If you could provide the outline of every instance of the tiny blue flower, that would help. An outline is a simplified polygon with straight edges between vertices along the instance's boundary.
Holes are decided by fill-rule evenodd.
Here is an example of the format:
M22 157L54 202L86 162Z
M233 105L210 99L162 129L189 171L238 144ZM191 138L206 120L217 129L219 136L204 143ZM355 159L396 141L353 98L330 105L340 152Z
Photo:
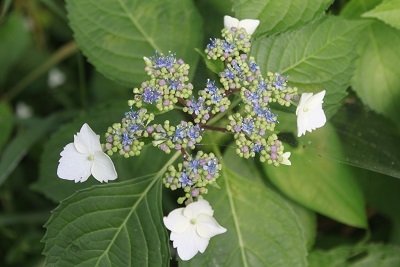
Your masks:
M168 88L170 89L177 90L181 88L181 84L179 80L169 80L168 78L167 82L169 86Z
M122 146L124 146L131 145L132 143L132 139L130 138L128 133L127 132L123 132L121 138L122 136L122 143L121 141Z
M225 68L224 74L225 78L233 80L236 76L235 74L231 69L227 68L226 70Z
M258 69L258 64L254 62L250 62L249 67L251 72L252 71L254 73L256 73Z
M265 146L259 144L255 144L253 148L252 149L253 153L254 152L260 153L265 147Z
M224 52L226 53L230 53L234 51L235 47L235 45L233 44L228 43L225 39L224 41L223 39L221 47Z
M193 181L190 179L185 171L183 171L180 176L178 180L182 183L182 186L183 188L187 186L191 186L193 185Z
M217 38L212 39L210 38L211 43L207 45L207 49L210 50L211 50L217 46L216 39Z
M161 96L161 95L157 90L150 87L146 87L143 94L142 93L143 101L147 103L151 103L151 104L156 102Z
M218 163L216 159L215 158L213 159L209 159L207 162L205 166L203 166L203 170L207 170L209 174L213 175L216 174L217 170L217 163Z
M288 76L289 75L283 76L279 74L276 76L276 80L273 84L275 85L276 89L281 90L285 88L286 88L285 82L286 84Z
M188 162L189 169L190 167L193 171L193 172L197 174L199 165L200 165L200 161L198 159L194 159Z
M199 125L198 124L190 127L189 128L187 134L188 137L193 141L195 141L199 136L200 138L201 134L202 131Z
M241 127L242 131L249 135L251 135L253 131L254 127L254 123L253 120L252 120L245 118L242 123Z
M185 127L183 127L177 126L174 136L172 141L174 142L178 142L176 141L181 140L185 138L186 136L186 131Z

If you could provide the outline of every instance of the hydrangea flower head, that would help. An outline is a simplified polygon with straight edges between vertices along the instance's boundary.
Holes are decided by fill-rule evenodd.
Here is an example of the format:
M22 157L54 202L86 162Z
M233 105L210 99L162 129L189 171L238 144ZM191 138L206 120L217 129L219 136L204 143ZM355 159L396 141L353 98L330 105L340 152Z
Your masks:
M260 22L259 20L249 19L240 20L240 21L236 18L234 18L230 16L224 16L224 27L229 30L230 30L233 28L238 28L236 29L244 28L249 35L253 34Z
M326 91L324 90L314 95L311 93L303 93L300 99L299 104L296 110L297 120L298 133L298 137L305 134L307 131L311 132L317 128L322 127L326 122L326 117L324 112L322 108L323 99L325 95Z
M93 132L89 125L85 123L74 137L74 142L66 145L60 154L61 158L58 165L57 174L61 179L72 180L76 182L85 182L91 174L97 180L101 182L108 182L108 180L113 180L117 178L117 174L113 163L108 155L103 152L100 142L100 137Z
M179 257L183 260L189 260L195 256L199 252L203 253L207 247L210 239L214 236L220 234L225 233L226 229L220 226L217 221L213 217L213 211L208 201L200 199L196 202L191 203L185 208L179 208L172 211L168 216L163 218L165 226L171 231L170 239L173 241L173 245L177 250Z

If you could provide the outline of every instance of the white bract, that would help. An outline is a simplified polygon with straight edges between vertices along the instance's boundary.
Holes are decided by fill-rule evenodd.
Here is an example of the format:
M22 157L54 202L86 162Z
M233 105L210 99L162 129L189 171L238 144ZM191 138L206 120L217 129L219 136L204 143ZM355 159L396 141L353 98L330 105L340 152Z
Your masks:
M208 245L210 238L216 235L226 232L225 228L221 227L213 217L213 211L208 201L201 199L196 202L191 203L185 208L179 208L174 210L166 217L164 217L164 225L171 231L170 240L173 241L173 245L177 250L179 257L183 260L189 260L195 256L199 252L203 253Z
M323 99L325 95L326 91L324 90L314 95L311 93L302 93L296 112L297 117L298 137L306 133L306 131L313 132L311 131L323 126L326 122L326 117L324 112L322 108Z
M253 34L260 22L259 20L249 19L239 20L230 16L224 16L224 25L225 29L231 30L232 27L234 27L238 29L243 28L244 28L249 35Z
M58 165L57 174L60 178L68 180L73 180L76 182L85 182L92 173L94 178L101 182L108 182L108 180L113 180L117 178L117 174L114 166L109 156L102 151L99 135L96 135L90 127L85 122L80 131L74 137L74 142L66 145L60 154L61 158Z
M291 152L286 152L282 154L282 156L283 160L282 160L281 164L288 165L290 166L291 164L290 160L289 159L289 158L291 154Z

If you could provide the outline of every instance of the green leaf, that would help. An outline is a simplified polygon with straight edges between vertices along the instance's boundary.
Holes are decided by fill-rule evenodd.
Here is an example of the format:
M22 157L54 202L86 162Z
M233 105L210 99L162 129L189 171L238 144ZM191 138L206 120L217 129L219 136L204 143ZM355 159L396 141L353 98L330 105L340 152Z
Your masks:
M44 147L39 168L39 180L33 185L33 189L45 195L49 198L56 202L61 200L81 189L87 188L98 183L92 176L84 183L76 183L58 178L56 174L61 151L69 143L73 142L73 137L80 129L85 122L104 140L104 134L109 126L123 118L125 112L129 110L128 106L123 103L118 102L101 106L94 109L88 114L83 115L69 124L64 126L51 137ZM118 181L123 181L128 179L157 172L170 156L155 148L146 146L138 157L127 159L117 155L112 157L118 174Z
M212 72L218 75L224 70L224 64L222 61L218 60L216 60L208 59L207 56L204 51L197 48L195 50L201 55L205 63L207 68Z
M400 70L398 67L400 63L400 31L377 21L367 27L363 33L362 38L363 46L360 52L360 57L356 63L357 67L354 74L352 86L365 105L368 105L371 109L392 119L400 127L400 123L397 115L400 111L398 100L400 96Z
M0 86L6 79L6 77L13 64L20 58L22 54L29 44L30 38L28 29L24 25L22 17L14 13L7 18L7 19L3 25L1 25L0 30L1 41L0 44L0 51L4 51L0 55L1 68L0 69Z
M333 0L309 0L303 1L285 0L277 1L267 0L269 1L261 0L241 0L239 1L233 1L233 9L235 12L237 17L241 19L259 19L261 22L256 32L257 36L261 35L279 33L295 28L304 24L323 14L328 7L332 4Z
M349 19L358 19L366 12L370 10L382 2L382 0L350 0L341 11L340 14L342 16Z
M373 244L353 247L348 246L338 247L328 251L317 250L312 252L309 256L309 267L337 267L341 266L346 267L389 267L400 266L400 247L391 245Z
M139 84L149 78L145 73L143 56L152 56L155 50L165 54L169 51L176 52L178 58L181 58L193 68L197 65L198 55L193 49L202 45L202 21L192 1L180 0L167 0L163 1L153 0L146 1L136 0L119 0L115 1L105 0L93 0L89 1L73 0L67 0L68 17L77 43L92 64L102 73L111 79L130 87Z
M12 2L12 0L5 0L5 2L4 0L0 6L1 10L0 17L0 23L2 22L1 19L2 20L5 14L6 14L10 7Z
M161 177L166 169L166 166L154 176L141 177L125 182L96 186L79 192L61 203L46 225L47 231L43 241L46 242L44 253L46 257L46 266L165 266L169 266L168 237L162 221L161 196Z
M364 208L365 205L363 195L352 174L347 166L340 164L329 158L329 155L341 155L341 144L332 127L328 124L318 130L299 139L297 148L291 148L285 145L285 150L291 151L291 166L282 165L277 168L270 165L264 164L264 169L272 183L278 187L281 191L294 200L310 209L332 218L340 222L353 226L363 228L367 228L366 216Z
M0 152L1 152L4 145L8 140L11 134L13 126L13 114L11 109L8 104L4 102L0 102L0 130L1 128L0 135Z
M19 133L16 137L11 140L5 148L3 152L2 156L0 160L0 185L3 183L16 167L23 157L24 157L31 147L34 144L47 133L59 116L56 114L44 119L39 119L35 120L31 127Z
M206 266L212 262L213 266L307 266L306 255L306 241L297 216L285 200L268 188L260 180L254 181L254 177L245 178L233 171L232 166L224 162L221 176L217 182L223 190L211 189L206 198L211 204L214 210L214 216L221 226L227 228L227 232L212 238L204 254L199 254L187 262L181 262L181 266ZM245 171L249 174L253 171Z
M363 13L363 17L371 18L375 18L379 19L388 24L398 29L400 29L400 2L397 0L385 0L383 3L377 6L372 10L364 14Z
M317 92L325 89L327 91L324 101L324 110L331 116L340 105L340 102L347 94L346 90L349 85L356 56L355 45L354 39L364 24L359 22L349 21L339 17L329 16L321 20L307 24L306 26L296 30L279 35L264 37L254 40L252 47L252 53L264 74L268 71L279 72L289 76L289 85L298 87L300 93L305 92Z
M333 154L325 155L341 163L347 164L371 171L395 177L400 179L400 146L398 143L400 136L398 129L391 121L363 106L355 98L351 98L339 111L331 120L335 127L340 138L343 149L345 153L343 155L339 154Z

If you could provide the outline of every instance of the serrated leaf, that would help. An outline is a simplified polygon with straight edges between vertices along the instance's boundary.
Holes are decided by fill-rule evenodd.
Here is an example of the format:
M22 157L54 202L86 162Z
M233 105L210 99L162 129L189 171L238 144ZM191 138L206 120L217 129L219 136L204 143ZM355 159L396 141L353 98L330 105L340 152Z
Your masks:
M262 181L253 181L243 177L232 170L231 166L223 162L222 176L217 182L223 190L212 189L206 197L214 209L214 215L221 226L227 228L227 232L212 239L204 254L199 254L187 262L181 262L180 266L205 266L211 263L215 266L306 266L306 242L300 225L297 216L284 199L264 185Z
M370 10L382 2L382 0L350 0L344 7L341 11L340 14L342 16L349 19L358 19L366 12Z
M0 185L3 183L16 167L23 157L24 157L31 147L34 144L47 133L53 124L58 118L56 113L56 115L49 116L49 117L45 119L36 119L32 126L25 130L20 132L16 137L11 140L5 148L1 157L0 162Z
M324 127L299 139L297 148L292 148L286 145L284 150L291 151L291 166L280 166L277 168L270 165L264 164L264 169L272 183L278 187L281 191L294 200L308 208L343 223L357 227L363 228L367 228L364 199L360 188L356 182L348 166L339 164L329 158L329 155L341 155L341 144L332 127L328 123Z
M0 85L6 80L6 76L8 72L12 66L20 57L28 45L30 40L29 35L29 31L24 25L23 18L15 13L11 14L0 28L0 34L1 38L0 47L0 51L4 51L0 55L1 68L0 69ZM5 4L9 4L8 0ZM8 6L4 6L5 10Z
M356 57L355 44L354 39L364 24L359 22L349 21L339 17L329 16L321 20L310 23L299 29L279 35L264 37L254 40L251 53L255 58L263 73L269 71L276 72L280 72L285 75L289 75L289 85L298 87L300 93L305 92L318 92L322 90L328 90L324 99L324 109L328 116L333 114L340 105L340 101L347 95L346 89L350 85L350 81L354 67L354 60Z
M357 94L365 104L375 111L392 119L399 127L400 125L397 114L400 112L398 101L400 98L400 69L398 68L400 61L400 31L388 26L381 22L377 21L367 27L363 33L362 38L363 46L360 51L360 56L356 63L356 69L353 77L353 81L352 85Z
M6 143L10 136L12 130L13 124L13 116L12 111L8 104L4 102L0 102L0 130L1 128L0 135L0 152L1 152L4 145Z
M372 10L364 14L363 13L363 17L372 18L376 18L398 29L400 29L400 2L397 0L386 0L381 3L381 4L377 6Z
M138 178L125 182L97 186L81 191L62 202L54 212L46 226L47 231L43 241L46 242L44 253L46 257L46 266L169 266L168 240L166 231L162 221L161 196L161 177L166 168L164 168L157 175Z
M398 178L400 178L400 145L397 143L400 136L398 129L391 121L363 106L352 97L340 110L332 119L333 126L335 124L336 131L341 140L342 147L345 153L341 156L340 154L335 154L325 155L336 161L358 167L367 170Z
M269 35L283 32L287 30L295 28L304 24L323 14L328 7L332 4L333 0L308 0L304 1L288 0L275 1L267 0L269 1L261 0L241 0L239 1L233 1L233 9L235 12L237 17L241 19L259 19L261 22L255 34L258 36L267 34Z
M98 183L92 176L84 183L76 183L58 178L56 174L57 172L58 162L60 158L60 153L67 144L73 142L73 135L77 133L81 127L86 122L101 137L100 140L104 140L104 134L109 126L116 122L119 122L124 117L124 113L129 110L128 106L123 103L118 102L107 105L103 105L92 110L89 114L85 114L75 120L71 123L64 126L51 137L44 147L39 168L39 180L31 187L36 191L40 192L56 202L61 200L81 189L87 188ZM123 181L130 178L153 173L158 171L160 167L168 160L169 156L155 148L151 147L145 147L139 156L134 158L126 159L117 155L112 158L116 168L118 175L116 182Z
M84 1L76 0L67 0L68 17L77 43L92 64L102 73L111 79L131 87L149 79L144 70L145 65L142 56L152 56L156 50L166 55L168 51L177 52L177 57L182 59L194 68L198 60L198 56L193 49L202 45L202 21L192 1L178 0L167 0L163 1L153 0L146 1L136 0L99 0Z
M349 246L338 247L328 251L317 250L312 252L309 257L309 267L378 267L392 267L400 265L400 247L396 246L379 244L370 244L368 245L351 247Z

